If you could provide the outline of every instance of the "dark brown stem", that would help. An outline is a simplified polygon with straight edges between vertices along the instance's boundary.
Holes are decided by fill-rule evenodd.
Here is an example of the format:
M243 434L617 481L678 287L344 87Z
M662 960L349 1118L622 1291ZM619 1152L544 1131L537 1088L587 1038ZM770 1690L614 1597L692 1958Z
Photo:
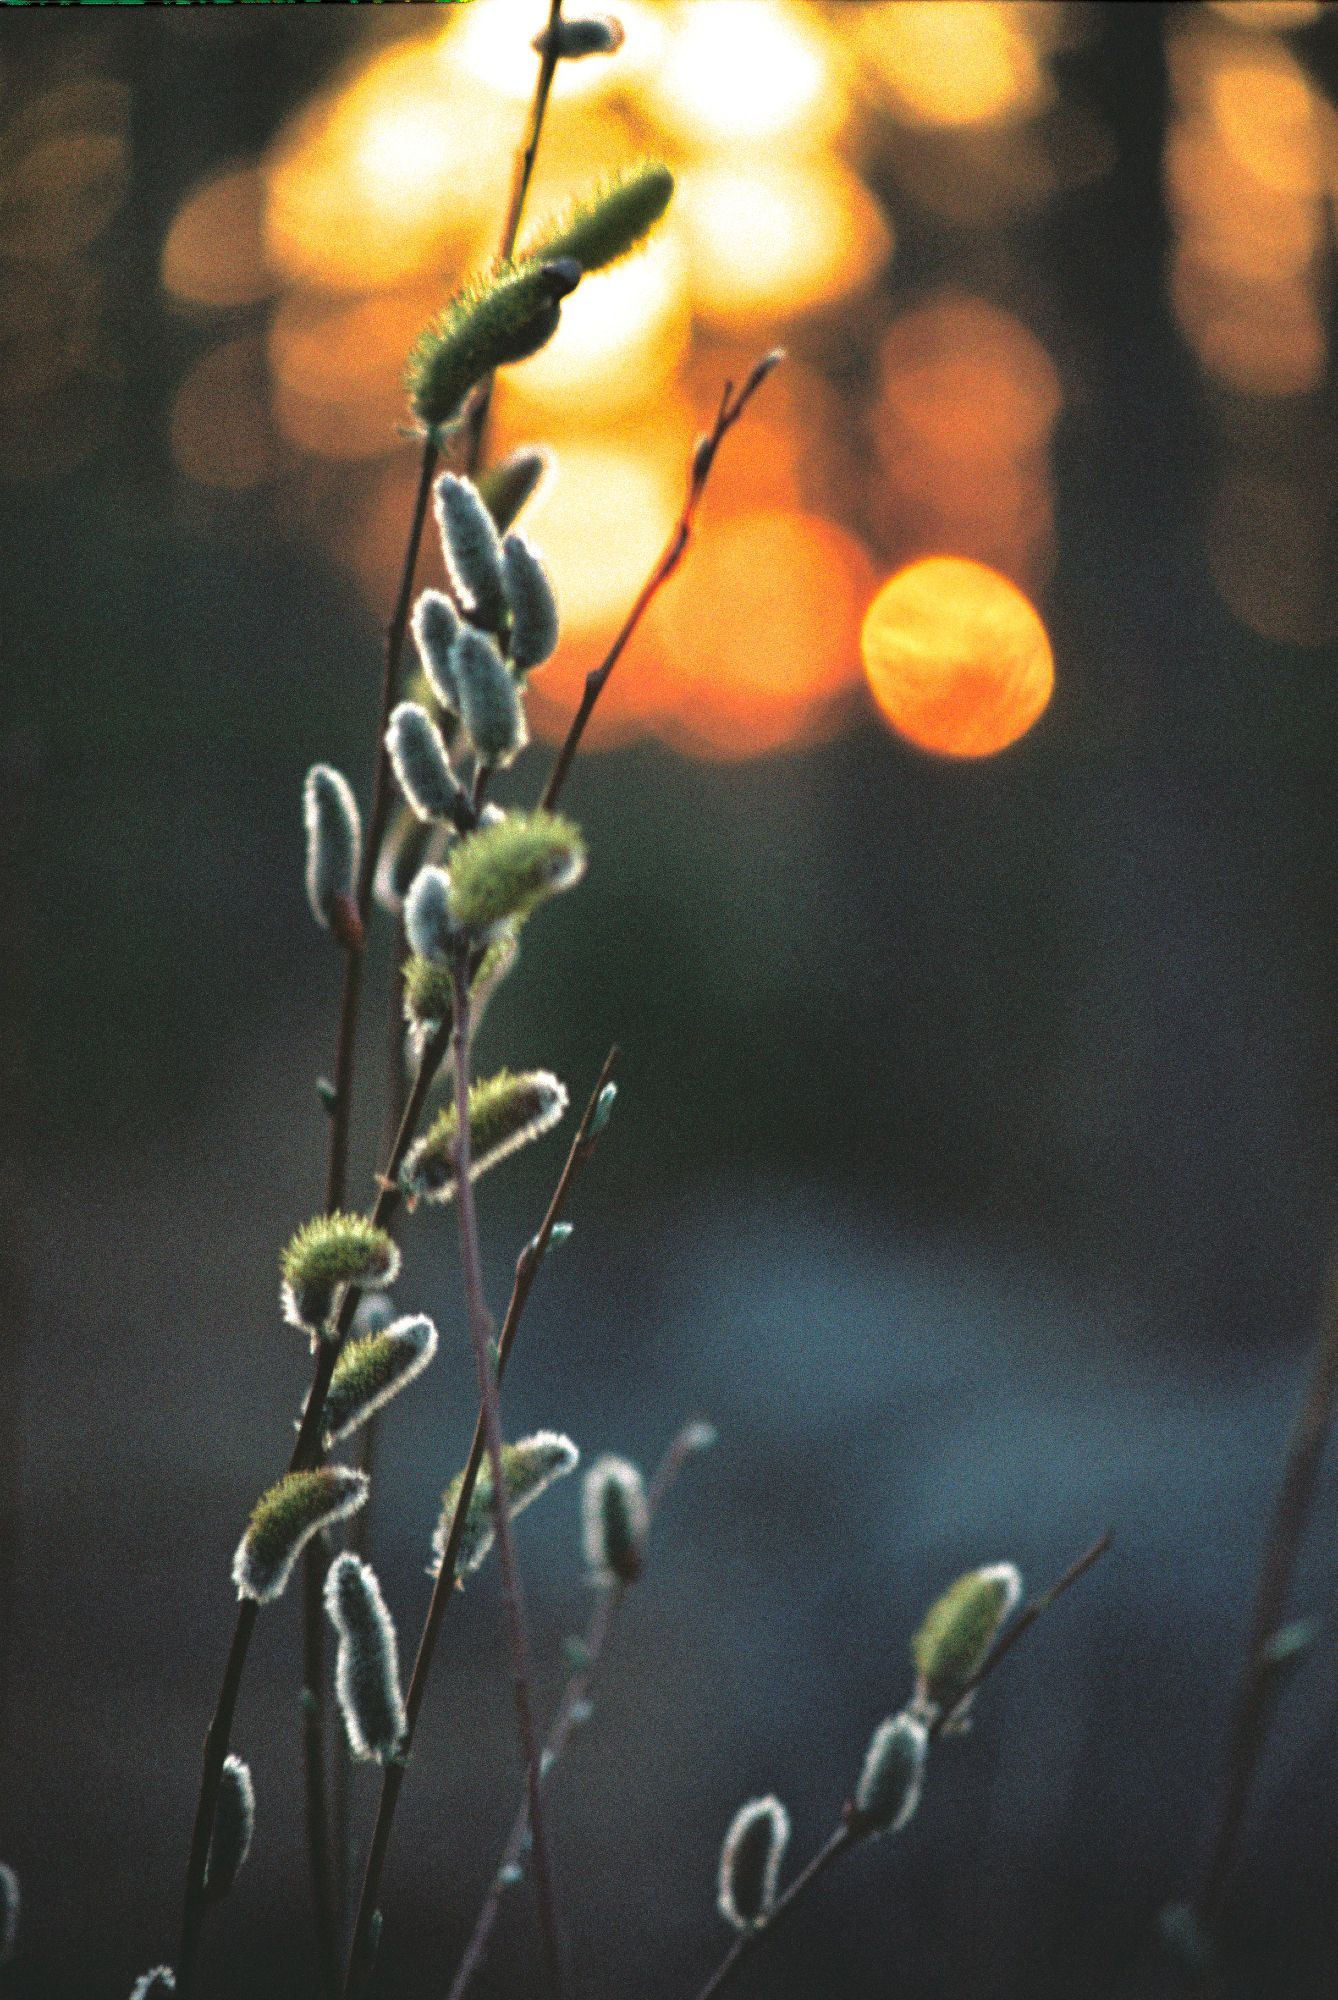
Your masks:
M587 725L603 689L651 603L677 569L689 545L695 519L721 441L743 413L754 394L783 357L780 350L772 350L757 363L735 396L732 383L726 383L712 429L696 441L690 466L686 494L682 510L663 551L642 588L601 664L587 674L582 697L557 757L540 803L550 811L556 804Z
M1338 1393L1338 1253L1327 1273L1320 1325L1308 1386L1294 1427L1262 1557L1250 1629L1235 1700L1221 1801L1196 1910L1207 1932L1212 1933L1220 1922L1253 1781L1266 1739L1270 1716L1269 1644L1284 1619Z
M406 1729L403 1748L406 1759L411 1748L441 1627L455 1589L461 1543L486 1446L484 1413L480 1408L454 1511L405 1697ZM600 1098L618 1058L615 1048L605 1060L539 1230L519 1254L511 1296L497 1344L496 1375L502 1381L528 1296L550 1243L554 1227L562 1218L575 1180L598 1144L592 1129ZM396 1810L406 1767L405 1761L387 1764L368 1853L345 1986L345 2000L360 1993L371 1968L372 1929ZM438 1029L430 1050L443 1043L450 1030L449 1022Z
M828 1869L862 1839L845 1820L779 1898L765 1921L738 1936L727 1954L699 1994L697 2000L713 2000L731 1980L739 1967ZM996 1641L951 1712L939 1712L929 1730L930 1738L938 1737L960 1714L977 1689L993 1674L1017 1642L1029 1631L1038 1619L1089 1570L1112 1545L1109 1532L1092 1544L1048 1589L1027 1603Z
M547 1773L561 1757L586 1701L610 1632L626 1594L625 1586L617 1582L601 1591L582 1642L582 1662L566 1684L543 1750L542 1767ZM530 1822L529 1801L525 1796L518 1807L506 1846L448 1995L448 2000L462 2000L483 1962L496 1925L506 1887L523 1860L529 1837ZM661 1460L647 1490L647 1526L651 1525L667 1492L693 1449L692 1436L698 1426L688 1424L680 1430Z

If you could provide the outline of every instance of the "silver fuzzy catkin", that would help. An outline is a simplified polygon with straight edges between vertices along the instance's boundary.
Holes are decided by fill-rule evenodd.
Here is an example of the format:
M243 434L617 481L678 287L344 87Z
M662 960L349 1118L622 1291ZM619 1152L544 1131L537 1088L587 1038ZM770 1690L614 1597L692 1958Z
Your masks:
M15 1957L21 1902L19 1878L13 1868L0 1862L0 1965L9 1963Z
M493 639L470 625L460 628L450 655L450 671L456 692L461 721L481 763L504 769L529 742L526 721L516 684Z
M361 824L356 800L344 776L330 765L317 764L308 771L303 790L303 809L306 832L306 886L309 903L316 921L325 929L331 926L339 899L354 896L361 857Z
M631 1461L611 1454L599 1458L588 1471L583 1484L582 1511L584 1555L593 1579L606 1587L616 1582L629 1586L640 1575L649 1521L644 1479L639 1469Z
M511 616L508 655L517 673L527 673L547 660L556 648L559 635L558 610L550 582L539 557L524 536L514 532L507 535L501 549L506 596Z
M929 1742L928 1729L918 1717L906 1711L879 1724L871 1739L855 1792L851 1830L863 1836L900 1831L909 1821L919 1805Z
M173 1970L167 1966L160 1966L145 1973L136 1981L129 2000L165 2000L176 1992L176 1982Z
M412 628L423 669L437 699L448 710L459 712L450 666L451 650L460 629L460 620L453 604L442 592L427 589L417 598L412 617Z
M462 606L476 623L494 632L500 627L505 608L501 543L492 517L473 483L447 472L435 484L435 505L447 571Z
M422 958L435 961L444 961L449 958L456 942L457 930L450 906L450 886L448 874L439 867L429 866L419 870L405 900L403 913L406 935L413 951Z
M774 1906L781 1860L791 1831L787 1809L775 1796L752 1799L738 1811L726 1834L721 1853L718 1886L718 1908L724 1920L740 1931L749 1931L765 1921Z
M421 820L452 824L472 823L468 802L453 773L441 733L425 709L413 702L402 702L392 711L385 743L399 784L411 807Z
M225 1760L221 1775L207 1860L204 1886L206 1895L216 1901L227 1895L248 1855L254 1831L255 1801L253 1782L249 1767L241 1758L230 1754Z
M327 1613L339 1636L334 1685L353 1756L385 1762L396 1754L405 1732L406 1717L400 1688L396 1632L373 1569L349 1551L336 1558L327 1575L324 1597Z

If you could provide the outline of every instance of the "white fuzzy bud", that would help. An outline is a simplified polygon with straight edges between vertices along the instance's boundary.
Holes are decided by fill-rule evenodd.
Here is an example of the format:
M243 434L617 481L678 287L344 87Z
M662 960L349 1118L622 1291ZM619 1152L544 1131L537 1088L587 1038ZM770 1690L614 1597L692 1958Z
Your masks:
M306 881L308 899L316 921L326 929L336 922L341 899L351 899L355 893L361 853L361 824L356 800L344 776L331 766L318 764L309 769L303 788L303 809L307 840Z
M450 669L463 725L481 763L501 768L509 765L529 741L526 720L516 684L494 641L472 626L462 626L450 655Z
M325 1608L339 1636L334 1683L351 1750L357 1758L386 1761L395 1755L405 1734L406 1718L400 1689L396 1632L373 1569L348 1551L332 1563L325 1582Z
M640 1576L649 1521L644 1479L639 1469L628 1460L612 1455L599 1458L586 1473L583 1488L583 1539L585 1558L594 1579L607 1587L616 1581L628 1586Z
M176 1992L176 1981L172 1969L167 1966L160 1966L144 1974L136 1981L129 2000L165 2000Z
M919 1804L929 1743L927 1727L916 1715L906 1712L882 1722L872 1735L856 1789L850 1827L861 1836L900 1831L910 1820Z
M450 887L448 874L440 868L430 866L422 869L415 878L404 904L404 919L406 934L412 950L422 958L439 962L448 959L456 943L457 929L450 908Z
M419 597L413 610L412 627L422 666L435 695L444 708L458 713L458 705L450 668L451 650L460 629L460 620L453 604L442 592L427 589Z
M21 1902L19 1878L12 1867L0 1862L0 1965L8 1963L15 1957Z
M500 539L492 517L473 483L448 472L436 482L435 505L447 570L461 604L479 625L496 632L501 622L505 607Z
M525 674L548 659L556 648L559 635L558 610L549 579L537 554L522 534L508 533L502 545L504 580L511 620L507 653L516 671Z
M772 1795L747 1802L737 1813L726 1834L721 1853L718 1886L718 1908L725 1921L740 1931L752 1930L767 1919L775 1903L780 1865L790 1832L789 1816L783 1804Z
M402 702L392 713L385 741L397 779L411 807L422 820L468 827L473 821L468 801L453 772L441 733L427 711L415 702Z
M253 1782L249 1766L234 1754L225 1759L221 1775L208 1854L204 1886L206 1895L216 1901L227 1895L248 1855L254 1831L255 1801Z

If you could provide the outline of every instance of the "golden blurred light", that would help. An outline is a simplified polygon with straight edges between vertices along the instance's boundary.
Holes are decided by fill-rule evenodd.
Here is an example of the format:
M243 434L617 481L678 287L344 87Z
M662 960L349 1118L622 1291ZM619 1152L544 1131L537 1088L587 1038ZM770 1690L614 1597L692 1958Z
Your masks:
M691 341L691 313L683 252L674 231L665 228L640 252L607 270L590 274L564 303L558 333L536 356L501 373L498 400L558 418L577 409L583 423L605 421L660 397L678 373Z
M161 271L163 286L173 296L190 304L224 308L254 303L267 296L275 282L266 262L263 229L265 190L263 177L255 165L235 166L210 176L186 197L172 222L162 252Z
M815 158L801 162L768 159L765 163L697 165L685 175L679 191L679 219L686 235L693 300L702 317L721 327L743 330L829 304L864 285L886 262L892 249L891 229L860 180L836 161Z
M532 96L539 61L530 44L549 19L549 0L487 0L487 4L452 8L437 45L438 60L456 72L485 85L514 106L526 105ZM559 63L552 89L554 103L574 98L584 101L625 91L659 61L665 29L659 13L637 0L620 0L610 9L624 30L624 42L613 57L597 57Z
M258 485L268 477L274 465L274 442L265 405L262 350L253 338L241 338L215 345L199 358L180 386L174 400L170 430L172 455L179 469L198 484L239 491Z
M1011 0L884 0L862 9L858 25L862 49L892 109L903 122L924 126L962 127L1016 121L1034 115L1048 100L1048 82L1031 31L1031 10Z
M880 710L897 731L922 748L959 758L991 755L1016 741L1033 725L1048 704L1054 684L1053 656L1045 627L1028 598L1003 576L979 563L955 556L935 556L913 563L887 580L868 609L861 636L865 672Z
M822 146L840 129L847 112L844 88L833 59L833 47L818 16L791 0L681 0L670 16L667 48L648 75L645 106L671 136L686 147L718 147L799 142L811 150Z
M1263 186L1313 196L1322 185L1318 145L1319 125L1314 90L1298 64L1282 48L1272 45L1250 52L1249 59L1215 65L1209 84L1209 113L1223 147Z
M565 632L608 628L625 614L668 536L682 501L682 475L676 459L613 439L590 437L562 445L552 476L526 512L524 525L541 549L555 586Z
M1308 26L1320 18L1323 11L1321 0L1208 0L1209 8L1235 26L1257 32L1285 32Z

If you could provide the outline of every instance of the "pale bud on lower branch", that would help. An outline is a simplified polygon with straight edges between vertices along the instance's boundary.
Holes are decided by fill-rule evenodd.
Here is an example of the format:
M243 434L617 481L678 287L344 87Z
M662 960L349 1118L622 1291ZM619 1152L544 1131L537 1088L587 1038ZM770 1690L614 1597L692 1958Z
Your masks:
M356 1757L385 1762L397 1753L407 1725L400 1687L396 1632L374 1571L354 1554L345 1552L330 1566L325 1585L325 1608L339 1636L334 1683L351 1750Z
M207 1861L204 1888L210 1900L219 1900L228 1894L248 1855L254 1831L255 1801L253 1782L249 1766L234 1754L225 1759L221 1774Z
M176 1982L173 1970L167 1966L160 1966L142 1975L131 1990L130 2000L165 2000L176 1992Z
M1021 1599L1022 1581L1018 1569L1008 1562L976 1569L961 1576L932 1605L912 1641L912 1653L918 1676L916 1706L927 1718L948 1717L958 1708L987 1657L1003 1624Z
M790 1831L789 1816L783 1804L773 1795L747 1802L737 1813L726 1834L721 1853L718 1884L718 1908L724 1920L740 1931L750 1931L767 1919L775 1903L780 1866Z
M528 729L517 685L494 640L470 625L460 628L450 655L450 670L463 726L481 763L504 769L528 743Z
M572 1472L579 1461L579 1450L567 1436L551 1431L541 1431L502 1448L502 1463L506 1494L513 1516L535 1501L555 1480ZM457 1574L462 1576L478 1568L492 1547L494 1538L492 1476L488 1460L481 1464L470 1500L457 1557ZM463 1473L456 1475L444 1492L441 1516L434 1536L432 1574L439 1572L463 1485Z
M281 1256L281 1302L285 1320L317 1336L328 1330L346 1288L383 1287L394 1282L401 1266L398 1248L388 1233L364 1216L338 1212L313 1218L296 1233Z
M908 1712L881 1722L870 1742L846 1822L856 1838L900 1831L911 1819L919 1803L929 1742L928 1729L919 1718Z
M407 1023L417 1032L432 1028L451 1016L453 1003L452 968L444 958L414 955L402 967L404 1012ZM471 1009L475 1028L492 994L513 968L520 949L515 929L504 928L496 934L484 954L470 987Z
M565 1113L569 1099L564 1085L548 1071L515 1074L504 1070L471 1086L469 1094L471 1181L520 1148L552 1129ZM449 1202L457 1192L458 1180L456 1159L459 1134L456 1106L453 1101L443 1107L422 1137L410 1148L401 1170L400 1183L407 1197L439 1203Z
M514 532L507 535L502 545L504 583L510 615L507 655L517 673L525 674L545 662L555 650L559 635L558 611L551 584L539 557L524 537Z
M385 740L395 775L408 802L420 819L465 828L471 826L474 816L465 793L453 773L442 735L427 711L415 702L402 702L392 712Z
M361 855L361 827L357 802L344 776L331 766L317 764L308 771L303 790L303 810L306 833L306 884L309 903L316 921L325 928L341 929L341 920L346 920L355 895Z
M406 935L416 957L441 966L449 990L449 962L458 940L458 930L451 910L450 881L446 871L437 866L425 866L415 878L405 901L403 913Z
M628 1586L640 1576L649 1521L644 1479L639 1469L626 1459L610 1455L599 1458L586 1474L583 1489L583 1543L586 1562L594 1579L605 1587L617 1582Z
M369 1485L366 1474L349 1468L332 1466L288 1473L259 1500L233 1560L232 1575L240 1597L265 1603L280 1596L303 1548L318 1532L353 1514L365 1503Z
M450 667L450 652L460 629L460 620L453 604L442 592L427 589L417 598L412 617L412 627L422 665L433 692L443 707L458 713L458 703Z
M473 482L447 472L438 480L435 489L435 505L447 571L462 606L475 623L494 632L500 628L506 605L503 580L501 543L492 517Z

